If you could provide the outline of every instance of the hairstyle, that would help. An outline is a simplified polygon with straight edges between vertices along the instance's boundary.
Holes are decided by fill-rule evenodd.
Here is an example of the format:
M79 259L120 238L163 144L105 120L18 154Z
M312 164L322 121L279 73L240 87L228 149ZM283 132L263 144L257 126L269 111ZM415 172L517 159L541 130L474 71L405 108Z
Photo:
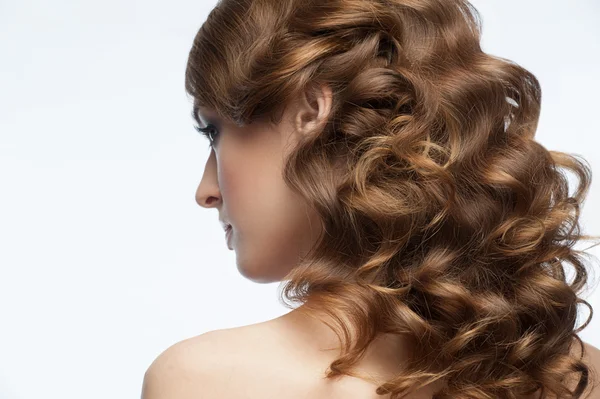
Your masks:
M333 90L332 111L324 129L300 142L285 164L283 180L318 212L324 230L312 249L286 277L281 299L285 303L303 303L302 309L320 309L336 322L330 325L342 342L342 355L330 365L326 379L346 374L368 379L352 369L378 333L400 334L413 344L402 373L378 386L377 393L399 398L426 384L442 379L446 384L433 398L516 398L526 394L555 395L559 398L579 398L590 382L591 369L583 359L584 344L577 334L592 320L592 307L579 296L589 283L583 251L573 248L579 241L598 238L581 234L579 214L591 181L591 169L582 157L549 150L534 140L541 107L541 89L536 76L514 62L485 53L480 46L481 23L478 11L465 0L220 0L198 32L190 51L185 77L186 92L194 98L194 113L199 105L212 108L221 116L242 126L265 116L276 122L289 101L314 84L327 84ZM589 317L576 329L579 304L589 307ZM579 179L575 191L569 194L569 170ZM571 353L575 340L581 346L582 358ZM570 390L567 376L578 384Z

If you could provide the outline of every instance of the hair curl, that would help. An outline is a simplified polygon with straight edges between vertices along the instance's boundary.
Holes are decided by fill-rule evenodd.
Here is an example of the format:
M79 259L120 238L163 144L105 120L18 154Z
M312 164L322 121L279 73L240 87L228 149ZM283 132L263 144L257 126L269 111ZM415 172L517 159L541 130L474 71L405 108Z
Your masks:
M580 397L590 382L590 366L570 352L576 340L584 348L578 334L592 319L592 307L579 296L589 277L582 257L587 253L573 249L577 242L598 237L580 234L579 213L591 182L591 169L579 156L548 150L534 139L540 112L541 89L535 75L513 62L484 53L480 47L481 23L477 10L465 0L221 0L211 12L195 38L186 69L186 90L194 99L194 112L200 104L241 125L267 115L275 122L286 104L312 83L328 84L333 90L332 114L324 130L302 142L289 158L284 171L285 182L315 208L322 220L324 232L313 249L288 276L282 299L324 311L335 320L334 330L342 342L342 355L332 363L326 377L348 374L366 378L351 369L378 333L399 334L415 344L401 375L378 386L377 393L399 398L428 383L443 379L446 385L433 398L515 398L534 393L565 398ZM590 308L590 316L579 328L575 328L579 303ZM580 179L576 191L570 195L566 171L571 171ZM569 389L566 376L576 374L576 389ZM566 276L566 265L571 264L574 277L570 283ZM352 337L348 325L361 333Z

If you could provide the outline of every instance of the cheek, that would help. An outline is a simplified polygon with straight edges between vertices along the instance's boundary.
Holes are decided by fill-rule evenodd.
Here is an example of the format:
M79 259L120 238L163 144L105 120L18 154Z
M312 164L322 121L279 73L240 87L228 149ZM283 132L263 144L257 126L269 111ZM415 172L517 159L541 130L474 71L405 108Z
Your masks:
M222 141L223 145L219 157L219 184L224 202L225 214L244 239L259 238L273 242L273 235L282 234L297 234L299 221L307 218L305 209L299 205L299 201L290 189L285 185L282 174L283 163L282 146L273 133L268 134L256 131L252 140L228 137L230 141Z
M251 247L255 248L263 243L278 241L277 236L281 236L281 241L290 236L290 229L294 229L299 215L291 190L286 186L281 175L281 167L274 155L253 156L247 152L243 156L231 157L220 164L219 183L224 202L224 213L229 219L234 229L234 239L239 249Z
M224 204L225 215L231 219L234 225L236 220L236 210L239 206L240 200L244 195L245 184L248 178L245 168L238 164L238 162L223 159L219 165L218 176L219 186ZM238 211L243 213L243 209Z
M225 215L229 218L233 226L238 228L241 232L252 227L258 219L266 217L265 211L272 207L277 190L277 185L283 183L275 164L268 158L252 152L247 146L239 151L229 148L227 154L224 150L221 154L218 174L220 191L223 198Z

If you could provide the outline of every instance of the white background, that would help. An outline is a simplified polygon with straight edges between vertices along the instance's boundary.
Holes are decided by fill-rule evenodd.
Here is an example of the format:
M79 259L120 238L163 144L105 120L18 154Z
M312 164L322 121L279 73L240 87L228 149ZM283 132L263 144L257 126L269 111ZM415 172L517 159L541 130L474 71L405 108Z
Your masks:
M191 100L184 93L184 70L192 39L216 1L83 1L0 0L0 399L94 399L139 397L144 371L159 353L176 342L214 329L243 325L270 319L289 311L277 301L277 284L255 285L237 274L234 252L227 250L216 210L201 209L193 199L208 153L207 142L193 130L190 115ZM538 138L547 148L580 154L591 163L596 178L583 211L584 232L600 235L598 200L600 185L599 129L600 55L600 4L595 0L557 1L475 0L484 22L483 50L515 61L535 73L542 85L543 99ZM600 316L581 334L584 340L600 347ZM600 311L599 290L586 298ZM598 247L590 252L599 257Z

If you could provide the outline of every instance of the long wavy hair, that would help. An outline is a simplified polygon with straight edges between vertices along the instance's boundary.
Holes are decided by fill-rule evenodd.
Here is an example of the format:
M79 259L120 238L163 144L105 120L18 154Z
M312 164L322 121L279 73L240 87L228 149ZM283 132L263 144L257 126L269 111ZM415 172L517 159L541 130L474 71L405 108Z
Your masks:
M578 334L592 320L592 306L579 296L589 283L584 256L590 253L573 248L579 241L599 238L581 234L579 215L591 181L591 167L579 156L548 150L534 139L540 113L541 89L536 76L516 63L483 52L480 46L481 23L478 11L465 0L220 0L194 38L185 75L186 92L194 98L194 110L203 105L241 126L267 116L276 123L289 101L314 84L326 84L333 90L332 110L325 128L301 141L286 161L284 181L320 214L323 232L312 249L286 277L280 299L286 304L303 303L302 309L324 311L335 321L329 325L342 341L340 357L329 365L326 379L345 374L370 379L352 369L376 336L382 333L398 334L413 344L400 375L379 385L376 392L400 399L422 386L442 379L446 384L433 398L515 398L537 393L542 397L579 398L592 381L591 368L583 359L584 345ZM591 310L588 318L577 328L578 306L584 304ZM575 191L569 194L568 170L579 179ZM575 341L580 345L582 357L572 354ZM578 384L571 390L568 375Z

